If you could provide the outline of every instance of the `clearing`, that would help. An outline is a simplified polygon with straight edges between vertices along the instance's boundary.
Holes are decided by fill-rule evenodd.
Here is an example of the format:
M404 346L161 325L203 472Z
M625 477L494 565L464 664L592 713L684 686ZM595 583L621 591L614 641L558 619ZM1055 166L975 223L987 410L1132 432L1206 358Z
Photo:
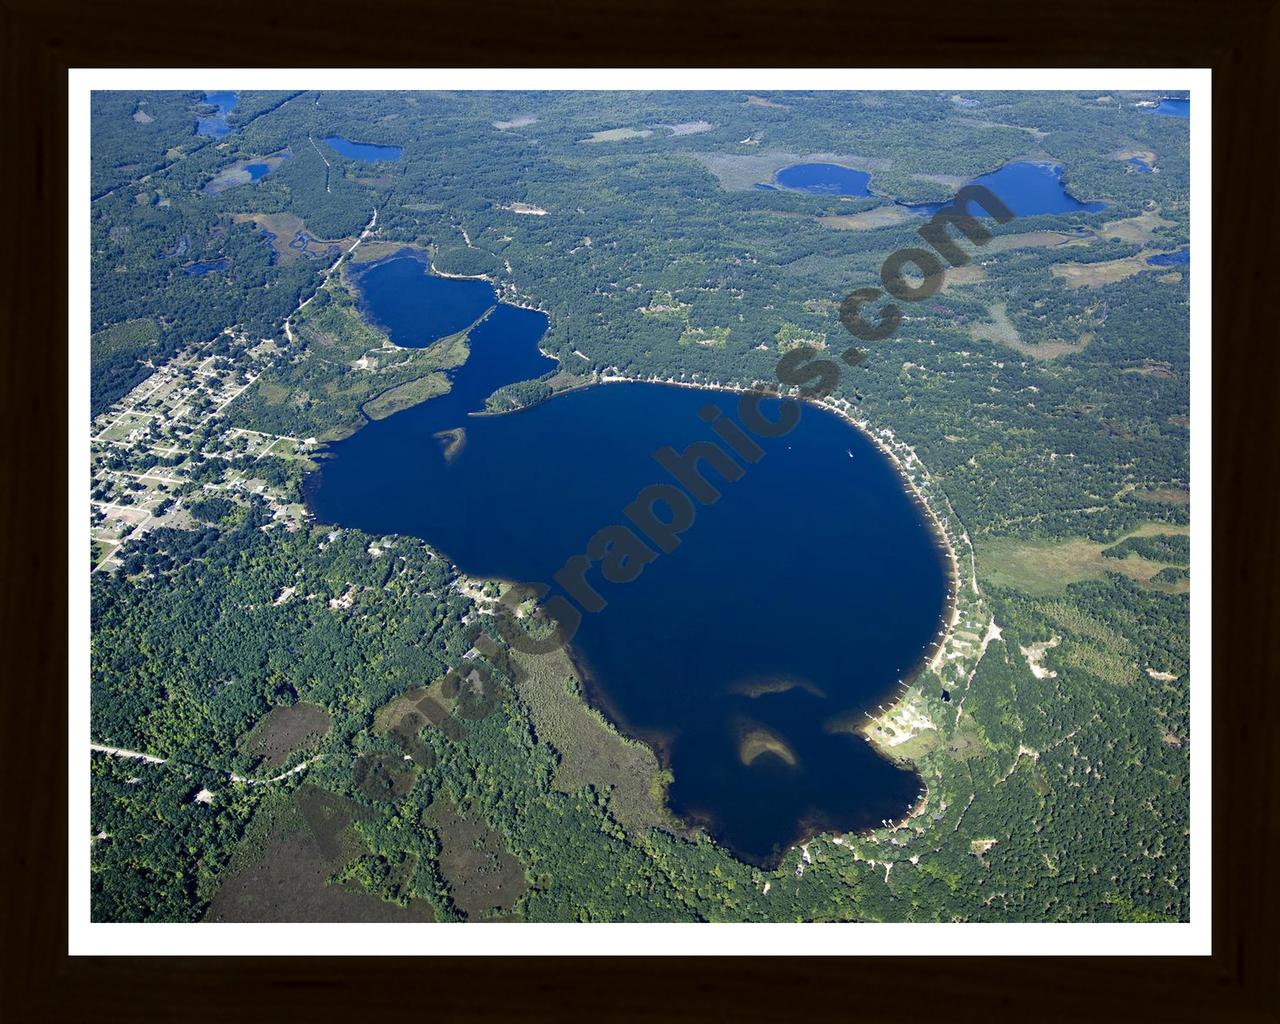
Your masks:
M825 226L837 230L863 231L898 225L912 219L913 215L896 206L887 205L853 214L820 216L817 221Z
M667 777L650 747L622 736L582 699L579 676L564 650L558 650L539 656L510 652L519 672L514 684L522 700L528 705L538 737L561 754L552 785L558 790L569 794L589 785L607 794L609 811L629 831L644 831L651 827L670 827L673 823L664 805Z
M450 886L453 902L469 919L502 917L508 914L527 886L524 869L507 848L501 836L483 822L462 815L448 798L441 794L430 806L429 819L439 833L441 845L440 862L441 873Z
M408 899L406 906L384 901L355 884L330 882L349 862L368 852L350 825L366 812L356 803L306 783L292 794L275 795L259 810L239 846L203 920L215 922L380 923L433 921L435 913L429 903L419 899Z
M1186 593L1190 586L1185 580L1166 585L1153 578L1172 563L1149 560L1133 553L1122 559L1103 557L1102 551L1130 537L1189 534L1189 527L1163 523L1147 523L1110 541L1097 542L1082 538L1059 540L1022 540L1014 538L992 538L979 542L977 556L983 578L993 584L1037 596L1061 593L1071 583L1093 579L1103 579L1109 571L1119 573L1150 587L1176 593Z
M304 702L292 705L272 708L241 741L245 752L263 757L262 767L273 769L283 767L294 753L317 746L329 732L330 716L322 707Z
M1007 315L1007 303L997 302L987 307L992 323L970 325L969 336L976 341L988 341L1011 348L1022 354L1038 360L1051 360L1060 356L1077 353L1083 350L1093 338L1092 334L1086 332L1075 341L1056 340L1031 344L1023 341L1017 328ZM957 280L957 285L970 282Z

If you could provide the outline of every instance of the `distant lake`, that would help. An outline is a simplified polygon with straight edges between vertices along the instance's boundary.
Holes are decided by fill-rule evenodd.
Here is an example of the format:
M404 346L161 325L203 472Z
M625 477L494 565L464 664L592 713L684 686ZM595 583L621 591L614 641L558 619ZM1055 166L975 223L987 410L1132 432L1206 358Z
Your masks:
M869 189L870 173L828 163L807 163L790 166L777 172L774 179L783 188L819 195L844 196L869 196Z
M1023 161L1007 163L995 171L979 176L968 183L986 187L1018 216L1080 212L1098 212L1107 206L1102 202L1081 202L1068 192L1062 182L1063 166L1058 164ZM910 211L930 216L948 204L949 200L945 202L914 204L900 204ZM989 216L980 206L971 203L971 212L984 217Z
M227 115L237 106L238 94L233 91L206 92L204 102L217 108L216 113L199 119L197 123L196 134L214 138L224 138L231 130L226 121Z
M1190 265L1190 250L1187 246L1174 252L1159 254L1149 257L1147 261L1149 265L1158 266L1167 266Z
M585 615L572 645L593 701L627 733L646 739L663 753L675 775L668 797L676 815L705 824L718 840L749 862L773 864L786 848L817 830L859 831L908 813L922 787L916 775L882 758L848 727L888 698L920 662L942 623L948 588L943 552L894 467L870 440L831 412L807 405L798 426L782 439L757 439L767 454L733 484L713 479L724 498L702 507L674 553L660 556L631 584L607 584L595 570L588 578L609 604L601 613ZM542 313L499 304L471 334L470 358L452 374L449 394L372 423L330 448L306 486L308 504L321 522L424 538L471 575L544 583L602 527L625 520L621 511L644 486L672 481L652 456L656 449L715 438L698 412L710 403L736 417L737 395L661 385L620 383L591 386L512 414L471 416L501 384L539 376L556 366L536 349L549 321ZM463 323L492 298L469 282L426 277L421 262L400 258L366 271L358 278L362 307L401 344L427 344ZM438 433L463 427L465 442L448 461Z
M353 142L335 135L324 138L325 143L343 156L355 160L367 162L377 162L398 160L402 154L402 147Z
M1146 162L1137 157L1131 157L1126 162L1133 167L1140 173L1151 173L1152 169Z
M183 269L186 274L192 276L203 276L209 273L226 270L229 265L229 260L224 257L212 260L194 262Z
M1190 98L1178 98L1166 97L1161 99L1158 105L1154 108L1146 108L1158 115L1185 119L1189 119L1190 113Z

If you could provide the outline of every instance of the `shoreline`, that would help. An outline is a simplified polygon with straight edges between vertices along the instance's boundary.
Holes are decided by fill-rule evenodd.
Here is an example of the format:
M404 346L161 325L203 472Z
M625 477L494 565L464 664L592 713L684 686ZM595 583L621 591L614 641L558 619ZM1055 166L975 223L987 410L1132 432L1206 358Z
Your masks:
M896 762L907 761L892 745L874 734L874 730L910 704L913 688L923 674L933 672L942 684L940 669L948 661L953 638L961 619L961 596L965 583L957 548L962 538L973 560L972 544L964 530L954 537L944 524L958 518L943 494L945 509L934 507L938 499L924 487L933 481L912 447L898 440L890 428L873 429L869 423L853 416L848 400L828 397L821 400L807 398L800 401L835 414L873 443L895 468L915 503L924 511L930 531L946 561L948 581L948 597L940 616L935 639L917 664L904 675L886 703L877 706L878 716L864 710L867 721L852 730L867 740L883 755ZM612 366L590 380L558 392L540 401L512 410L483 414L504 415L530 408L561 395L602 384L619 383L643 383L740 394L758 390L741 384L705 383L658 376L638 377L617 374ZM980 598L975 574L970 581L975 601ZM924 480L918 481L911 470L916 467Z
M940 728L929 716L916 712L914 705L925 696L921 678L932 672L941 688L947 687L941 670L954 654L955 633L962 619L961 596L965 584L958 549L962 537L973 564L972 546L963 527L955 537L949 528L956 516L944 494L937 494L930 475L912 447L897 439L890 427L875 429L866 421L857 417L849 400L827 396L820 400L808 398L801 401L831 412L872 442L896 469L911 499L921 508L945 566L948 588L947 596L935 630L935 639L923 650L917 663L890 689L876 711L864 710L865 720L847 729L871 744L880 756L911 769L919 781L920 793L901 818L851 834L870 835L883 828L893 831L925 812L931 798L926 781L915 765L915 760L896 748L921 732ZM600 384L619 383L643 383L740 394L762 390L762 385L750 387L731 383L705 383L658 376L638 377L622 375L612 366L592 373L592 378L518 409L497 411L479 410L468 415L503 415L529 408L562 394ZM654 738L634 735L610 709L569 643L565 652L582 680L584 703L606 719L620 735L647 745L664 769L670 771L669 759ZM429 254L408 244L396 252L371 263L370 267L402 255L426 260L428 273L447 279L483 280L494 289L496 303L506 304L544 314L550 323L550 314L534 305L502 299L499 283L488 275L457 275L434 268ZM828 829L819 828L811 834L808 828L788 846L787 853L824 834L845 835ZM891 741L882 734L896 715L909 723L904 740L890 727ZM545 329L535 345L540 353L563 367L563 358L544 349ZM480 581L466 574L449 559L461 579ZM975 574L971 582L975 602L980 601Z

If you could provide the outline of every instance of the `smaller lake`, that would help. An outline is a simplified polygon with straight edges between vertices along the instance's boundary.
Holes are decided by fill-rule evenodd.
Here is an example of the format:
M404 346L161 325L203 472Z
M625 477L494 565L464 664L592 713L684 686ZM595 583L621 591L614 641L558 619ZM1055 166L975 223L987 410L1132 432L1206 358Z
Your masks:
M794 165L778 171L775 176L776 183L786 189L818 195L861 197L870 195L869 184L871 175L867 172L851 169L840 165L823 163L811 163Z
M1179 266L1184 265L1189 266L1190 260L1190 250L1188 246L1174 252L1159 254L1149 257L1147 261L1150 266Z
M258 182L277 169L287 160L291 158L291 153L287 150L269 156L253 158L235 163L221 171L205 185L203 191L205 195L216 195L238 185Z
M1190 98L1163 97L1155 108L1146 108L1156 115L1190 120Z
M1024 161L1007 163L997 170L977 177L967 184L985 186L1009 207L1015 215L1022 217L1049 214L1083 212L1097 212L1105 208L1106 204L1101 202L1082 202L1071 195L1062 182L1063 166L1059 164ZM930 216L950 203L944 202L900 205L912 212ZM980 206L973 204L970 209L982 218L990 216Z
M195 262L184 268L184 272L190 276L204 276L209 273L227 270L230 261L224 257L218 259Z
M423 348L470 326L498 302L493 286L484 280L448 278L431 274L426 259L407 251L356 273L361 313L385 332L394 343L402 347Z
M324 142L341 155L350 159L366 162L378 162L398 160L402 154L402 147L353 142L339 136L332 135L324 138Z
M1126 163L1135 168L1138 173L1151 173L1152 169L1144 161L1137 157L1129 157Z
M237 106L238 94L233 91L206 92L204 103L216 108L216 113L199 118L195 134L217 139L225 137L231 130L226 121L227 115Z

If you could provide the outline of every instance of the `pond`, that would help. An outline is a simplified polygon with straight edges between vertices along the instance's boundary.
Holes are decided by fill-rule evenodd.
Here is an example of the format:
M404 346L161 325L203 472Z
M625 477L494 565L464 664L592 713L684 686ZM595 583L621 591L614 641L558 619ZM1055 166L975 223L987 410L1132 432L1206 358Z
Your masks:
M291 154L287 149L265 157L256 157L239 161L223 169L203 187L203 193L210 196L218 194L238 185L258 182L276 170L287 160L291 158Z
M1071 195L1062 181L1064 167L1060 164L1026 161L1016 161L1004 165L997 170L977 177L968 183L986 187L1019 217L1061 213L1098 212L1107 206L1102 202L1082 202ZM910 211L930 216L948 204L944 202L914 204L900 204ZM970 211L984 217L989 216L981 207L973 204Z
M216 112L199 118L197 122L196 134L217 139L225 137L231 130L227 123L227 115L237 106L238 94L233 91L206 92L204 103L215 108Z
M230 264L229 260L225 258L217 258L217 259L195 262L185 267L184 272L190 276L204 276L210 273L223 271L227 269Z
M870 173L828 163L807 163L790 166L777 172L774 179L779 186L787 189L818 195L858 197L871 195L869 189Z
M1171 266L1190 265L1190 250L1189 245L1173 252L1159 254L1151 256L1146 260L1148 264L1154 266Z
M868 438L831 412L805 405L797 427L783 437L755 438L765 453L732 484L706 470L723 499L701 506L673 552L657 556L632 583L607 583L596 567L587 578L608 605L582 619L571 648L593 702L625 732L652 743L674 773L668 799L675 814L702 825L744 861L773 865L787 848L820 830L857 831L906 815L922 789L919 777L879 756L853 729L921 663L946 613L949 583L942 549L895 467ZM675 481L653 458L657 449L716 439L704 418L711 404L736 421L738 396L727 392L628 382L595 385L508 415L474 415L495 387L544 374L556 365L536 347L549 322L540 312L499 304L471 334L470 357L453 374L450 393L369 425L334 445L306 485L307 503L321 522L424 538L471 576L544 583L603 526L627 522L622 510L648 485ZM422 345L445 334L479 308L469 281L422 286L423 267L400 258L365 271L359 280L364 308L401 343ZM446 459L440 433L463 429L462 443ZM776 399L764 411L778 416Z
M353 142L339 136L333 135L325 137L324 142L341 155L350 159L366 162L378 162L398 160L402 154L402 147L396 146Z
M1155 108L1146 108L1156 115L1190 120L1190 97L1181 98L1173 97L1163 97Z

